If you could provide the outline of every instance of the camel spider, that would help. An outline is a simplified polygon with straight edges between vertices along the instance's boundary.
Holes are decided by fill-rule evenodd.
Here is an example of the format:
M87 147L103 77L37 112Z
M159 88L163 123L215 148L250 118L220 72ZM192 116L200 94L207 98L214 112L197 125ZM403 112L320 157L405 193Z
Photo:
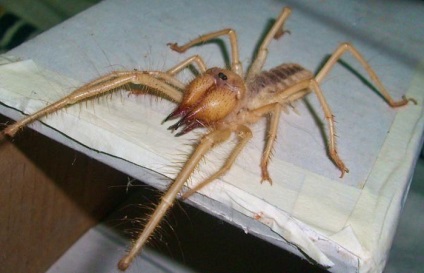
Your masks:
M348 43L343 43L338 47L316 75L297 64L283 64L267 71L261 71L267 57L268 47L273 38L277 39L284 34L283 24L291 13L290 8L284 8L260 45L256 57L245 75L240 62L236 32L231 29L224 29L201 36L181 46L176 43L168 44L172 50L181 53L193 46L223 36L228 36L231 46L231 70L215 67L207 69L203 59L196 55L189 58L166 71L115 71L84 85L58 101L5 128L1 134L12 137L22 128L32 122L68 106L122 87L128 84L142 85L157 91L160 95L178 104L175 110L165 118L164 122L174 119L180 120L168 128L173 132L177 130L176 136L185 134L199 127L206 127L210 131L203 136L178 175L172 183L131 249L119 262L118 267L122 270L127 269L172 205L203 156L216 145L226 141L234 133L237 137L238 141L221 168L207 179L180 196L184 199L214 180L222 176L229 170L239 154L252 137L252 133L248 125L255 123L261 118L270 116L266 144L260 164L262 175L262 181L272 181L268 172L268 166L273 145L275 141L282 107L302 98L311 92L316 95L321 105L327 121L329 133L328 146L330 158L341 172L341 177L349 171L337 152L333 114L322 93L320 84L345 52L350 52L364 68L382 96L391 107L405 106L410 99L404 97L397 102L392 98L370 66L354 46ZM201 73L187 85L175 78L176 74L191 65L196 65Z

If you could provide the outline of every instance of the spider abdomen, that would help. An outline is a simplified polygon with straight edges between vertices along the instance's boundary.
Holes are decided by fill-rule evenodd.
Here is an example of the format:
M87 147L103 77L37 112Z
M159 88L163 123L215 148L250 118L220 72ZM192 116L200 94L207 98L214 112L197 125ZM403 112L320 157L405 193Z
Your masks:
M247 83L247 87L249 94L252 98L251 102L249 104L250 108L256 108L264 104L270 103L274 99L276 93L281 92L296 84L305 80L311 79L315 76L310 71L297 64L288 63L290 64L283 64L270 70L261 72L248 82Z
M271 92L272 93L278 92L279 90L283 90L303 80L312 78L313 74L308 70L297 64L283 64L270 70L262 72L255 77L248 84L248 89L252 94L267 93Z

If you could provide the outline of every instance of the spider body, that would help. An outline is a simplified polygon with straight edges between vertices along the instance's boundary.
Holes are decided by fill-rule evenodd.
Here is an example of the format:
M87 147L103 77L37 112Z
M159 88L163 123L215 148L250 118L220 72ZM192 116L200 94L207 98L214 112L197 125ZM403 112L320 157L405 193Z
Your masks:
M261 71L267 57L269 43L284 34L283 25L292 11L288 8L284 8L260 45L256 56L245 76L239 58L237 36L233 29L225 29L203 35L181 46L175 43L168 44L173 50L181 53L193 46L223 36L228 36L231 46L231 69L215 68L207 69L201 57L194 55L166 71L115 71L84 85L60 100L8 126L2 131L3 135L13 136L24 126L49 114L76 103L120 88L128 84L141 85L155 90L162 96L178 104L175 110L168 115L164 121L179 119L169 130L180 130L175 136L185 134L198 127L207 127L208 131L200 140L189 158L171 185L163 196L161 201L127 255L122 258L117 267L124 271L129 266L156 228L179 194L184 199L209 183L222 176L229 170L239 154L251 138L252 133L248 126L262 118L268 117L267 138L260 165L262 173L262 181L272 181L268 171L268 164L276 137L282 107L311 93L316 95L324 113L328 129L328 151L331 159L341 172L341 178L348 170L338 154L335 139L335 127L332 111L327 103L319 85L344 53L349 52L361 64L384 99L392 108L406 105L410 99L404 97L398 101L394 100L361 54L350 43L342 43L324 64L316 75L297 64L284 64L267 71ZM220 169L203 181L181 195L181 190L203 157L215 146L229 139L232 133L237 135L237 142ZM200 72L199 76L186 85L175 78L175 74L191 65L196 65Z

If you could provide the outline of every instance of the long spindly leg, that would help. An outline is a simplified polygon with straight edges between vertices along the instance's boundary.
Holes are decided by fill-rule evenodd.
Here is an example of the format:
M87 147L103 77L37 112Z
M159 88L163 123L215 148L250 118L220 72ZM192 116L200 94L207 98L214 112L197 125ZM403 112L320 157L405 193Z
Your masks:
M175 76L184 69L193 64L196 64L201 73L205 72L207 68L205 63L201 57L197 55L194 55L184 60L173 67L169 69L165 72L161 71L142 71L141 73L149 74L158 79L160 79L182 90L185 88L185 84L178 80ZM130 71L116 71L112 73L114 73L117 77L125 75L128 75L128 73L133 73ZM91 86L96 85L105 80L101 78L93 81L87 84L87 86Z
M286 7L282 11L269 32L268 32L266 36L262 42L258 50L257 55L255 59L249 69L246 79L247 82L256 75L261 72L263 66L266 60L268 53L268 47L270 43L273 38L278 38L284 33L283 26L285 22L291 13L291 9Z
M336 142L335 138L336 138L334 122L334 117L330 108L316 80L313 78L310 82L310 88L316 95L322 107L328 124L329 130L329 134L328 147L330 156L338 168L341 170L341 174L340 178L342 178L346 172L350 172L346 166L339 156L337 152Z
M272 180L269 174L268 169L268 164L270 160L272 152L272 149L276 139L280 117L282 107L279 103L275 103L270 110L271 117L267 134L267 140L264 152L263 151L260 167L261 165L262 178L261 182L265 181L269 181L270 184L272 184Z
M272 180L269 174L268 168L268 164L271 158L273 145L274 145L277 136L278 126L279 122L282 108L281 104L278 102L274 102L276 103L269 104L256 109L248 114L254 119L261 117L270 113L271 117L266 138L267 138L266 145L262 155L260 166L261 168L261 175L262 177L261 182L266 181L270 182L272 185Z
M227 129L222 130L216 130L202 137L199 144L170 187L163 196L160 203L155 210L149 219L144 229L135 242L128 254L121 259L118 265L119 269L123 270L127 269L132 261L144 245L158 225L168 210L173 204L178 194L181 190L184 184L191 175L201 159L215 145L223 142L227 140L231 134L231 130Z
M206 70L206 66L203 60L200 56L196 55L193 56L187 59L176 65L170 69L166 71L166 74L168 74L171 76L173 76L178 73L183 69L192 64L192 63L196 63L201 73L204 73Z
M231 152L224 164L220 169L205 180L195 186L186 192L184 194L181 198L186 199L199 190L211 182L221 177L229 170L240 153L248 142L252 137L252 132L248 127L244 126L239 126L236 132L239 139L237 144Z
M237 37L236 32L232 29L225 29L218 31L209 33L201 36L181 46L176 43L170 43L168 44L172 50L182 53L191 47L197 44L206 42L216 38L224 35L228 35L230 41L231 49L231 70L243 77L243 71L239 56Z
M271 158L272 154L272 149L276 139L278 128L278 126L282 108L281 104L282 105L295 101L303 97L310 92L309 89L310 82L309 84L310 79L306 79L280 92L275 95L275 101L249 112L249 117L246 118L249 120L254 121L263 116L271 113L271 118L267 134L267 140L265 148L262 157L260 167L261 165L262 178L261 182L266 181L272 182L268 169L268 164Z
M349 172L345 165L338 155L337 150L335 138L336 136L335 134L334 117L327 102L326 101L318 84L315 79L306 79L284 90L278 94L276 94L276 98L277 102L281 104L288 103L295 101L303 97L311 91L308 90L312 90L316 94L321 105L323 109L329 128L329 141L328 145L330 157L334 162L341 172L341 177L343 177L346 172ZM255 110L251 112L251 115L257 116L261 116L265 114L270 113L273 109L273 104L269 104ZM266 144L271 146L272 144Z
M182 98L181 90L185 89L185 85L173 76L192 63L197 64L201 72L205 71L206 67L202 59L198 56L192 56L165 72L157 71L116 71L101 77L88 83L77 89L67 96L52 104L10 125L0 132L3 135L7 135L12 137L17 133L19 129L45 116L68 106L93 97L98 96L123 86L129 83L144 85L155 89L165 96L178 103Z
M95 97L116 89L130 83L144 85L159 91L160 93L176 102L180 102L182 98L182 93L173 86L143 71L124 71L120 72L113 72L100 78L77 89L67 96L44 108L35 113L28 116L6 127L2 132L3 135L14 136L19 129L47 115L64 108L70 105L75 104L84 100Z
M414 101L413 99L409 99L404 96L402 100L396 101L393 99L380 80L374 71L368 63L355 47L349 43L342 43L335 51L317 74L315 78L316 82L320 84L325 76L326 76L341 57L345 52L350 52L358 61L362 65L369 75L371 79L376 86L378 90L383 97L391 107L397 107L402 106L407 104L409 100Z

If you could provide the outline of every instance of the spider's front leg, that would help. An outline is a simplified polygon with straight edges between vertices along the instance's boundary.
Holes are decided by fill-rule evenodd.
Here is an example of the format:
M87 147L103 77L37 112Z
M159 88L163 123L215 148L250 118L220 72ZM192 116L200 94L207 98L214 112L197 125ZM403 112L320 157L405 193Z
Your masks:
M244 126L239 126L236 131L237 136L239 141L230 154L222 167L216 172L212 175L183 194L182 199L184 200L188 198L193 194L199 190L213 181L223 176L231 167L235 161L242 150L252 137L252 132L248 127Z
M206 67L202 59L197 55L187 59L165 72L157 71L118 71L112 72L80 87L67 96L16 122L8 126L0 132L1 134L13 137L20 129L37 120L66 107L80 102L118 89L128 84L133 84L146 86L155 90L165 97L175 102L179 103L182 99L182 95L181 90L185 89L185 85L174 77L174 75L193 63L196 63L201 72L205 71Z
M150 75L149 72L139 71L124 71L120 72L113 72L77 89L67 96L33 114L30 115L5 128L2 132L2 134L12 137L18 132L18 130L35 121L50 114L66 107L91 98L95 97L124 86L129 83L144 85L159 91L165 96L176 102L181 101L182 97L181 92L171 85L161 80L154 75ZM165 79L170 77L164 73Z
M185 183L191 175L199 162L208 151L211 150L214 145L221 143L227 140L231 134L231 130L227 129L216 130L204 136L193 153L185 164L183 168L165 194L162 198L160 203L155 210L149 219L144 229L135 242L128 254L121 259L118 265L119 270L126 270L154 231L166 213L173 205L177 196L180 192Z

